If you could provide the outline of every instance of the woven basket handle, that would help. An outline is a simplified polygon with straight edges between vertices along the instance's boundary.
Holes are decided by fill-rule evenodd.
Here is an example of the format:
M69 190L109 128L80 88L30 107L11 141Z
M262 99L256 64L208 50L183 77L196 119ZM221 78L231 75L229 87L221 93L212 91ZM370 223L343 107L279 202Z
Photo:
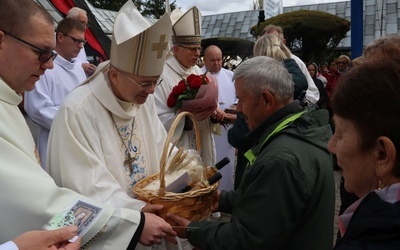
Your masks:
M201 142L200 131L198 125L198 123L195 117L192 113L185 111L180 113L179 113L174 120L167 135L167 137L164 146L162 155L160 161L160 176L159 174L160 184L159 195L163 196L165 193L165 178L166 166L168 157L168 153L171 141L172 138L176 129L176 128L181 120L186 116L187 116L192 120L194 127L196 139L196 150L201 153Z

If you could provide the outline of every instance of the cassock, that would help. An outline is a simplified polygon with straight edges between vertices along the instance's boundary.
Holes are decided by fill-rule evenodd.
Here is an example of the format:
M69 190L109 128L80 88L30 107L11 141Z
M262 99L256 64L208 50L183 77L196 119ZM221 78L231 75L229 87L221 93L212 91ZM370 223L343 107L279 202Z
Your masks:
M228 137L227 139L228 131L233 125L228 125L225 127L221 126L220 130L220 134L213 133L213 137L215 142L216 148L216 158L217 162L221 160L225 157L227 157L230 159L230 163L228 164L219 171L222 175L219 185L219 190L226 190L228 191L233 189L234 164L235 162L235 150L228 142ZM223 110L230 107L235 103L236 99L236 95L234 83L232 79L233 75L232 71L222 68L218 73L212 74L216 77L218 85L218 98L219 108ZM201 71L206 72L206 68L204 66Z
M24 108L28 115L34 122L40 126L37 145L43 169L46 168L46 157L47 145L50 129L54 118L58 110L66 95L73 89L81 83L86 80L86 76L80 62L76 60L70 61L65 60L60 54L54 59L54 68L50 70L46 70L44 75L42 75L32 91L25 93Z
M96 239L90 242L91 249L126 249L140 223L141 216L139 211L125 208L113 208L82 196L71 190L58 187L53 180L41 167L38 163L38 159L33 138L18 105L22 100L22 96L12 89L0 78L0 167L0 187L1 191L0 208L0 242L8 241L27 231L34 230L39 230L57 213L61 211L73 201L82 200L102 208L102 212L83 238L83 244L85 244L96 235Z
M167 57L161 77L163 80L162 84L156 88L154 95L157 108L158 115L162 123L168 132L173 121L176 116L175 111L167 106L167 101L168 97L171 92L173 87L179 83L183 78L185 78L191 74L201 75L202 73L201 69L197 66L186 68L180 64L171 52ZM204 165L213 166L216 162L216 157L215 144L211 132L211 122L209 118L202 121L198 121L201 137L201 154ZM175 131L172 141L179 139L177 147L191 148L195 149L195 136L193 131L184 131L184 124L182 121Z
M166 132L157 115L153 95L149 95L144 104L138 105L118 100L113 93L108 83L108 73L109 61L98 66L98 71L84 83L69 94L60 108L53 122L49 140L48 163L48 171L58 185L72 189L88 197L113 206L140 210L146 203L135 198L132 189L136 183L151 174L158 173L160 160L166 138ZM175 249L181 246L167 242L168 248ZM139 244L137 249L146 248ZM132 160L128 161L128 155Z

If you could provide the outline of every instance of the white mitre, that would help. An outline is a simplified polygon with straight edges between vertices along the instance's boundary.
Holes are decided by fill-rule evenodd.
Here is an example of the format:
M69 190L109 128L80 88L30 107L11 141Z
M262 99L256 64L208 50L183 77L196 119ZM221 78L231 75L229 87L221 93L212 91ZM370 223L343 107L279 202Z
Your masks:
M167 52L167 47L172 35L172 26L170 18L168 14L165 15L152 25L142 16L135 6L132 1L128 1L120 10L115 20L114 25L111 49L110 64L123 71L137 75L144 76L157 76L161 74L163 69L165 59Z
M172 25L173 35L172 40L174 44L192 44L197 45L201 44L201 13L195 5L184 14L181 9L175 9L171 14Z

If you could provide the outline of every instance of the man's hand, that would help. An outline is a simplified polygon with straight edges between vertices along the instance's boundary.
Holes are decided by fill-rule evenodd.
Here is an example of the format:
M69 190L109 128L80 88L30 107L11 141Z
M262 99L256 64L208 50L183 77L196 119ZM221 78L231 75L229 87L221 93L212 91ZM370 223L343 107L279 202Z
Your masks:
M206 109L199 111L193 111L193 113L192 113L195 117L197 121L201 121L206 119L207 118L208 118L213 114L215 110L214 108L209 108L211 109Z
M97 67L93 64L87 63L82 63L82 67L87 76L91 76L95 71Z
M176 234L172 228L165 220L158 216L151 213L144 213L145 217L145 224L139 241L142 245L149 246L156 244L160 244L162 239L164 238L169 241L176 244L177 242L175 239Z
M217 108L211 117L217 122L223 122L226 115L226 114L222 109L218 108Z
M217 191L214 197L212 208L212 212L218 212L219 210L219 205L220 191Z
M230 124L234 124L237 118L237 115L236 114L226 113L226 115L224 119L224 121L230 123Z
M77 231L77 226L69 226L54 230L42 231L30 231L23 234L14 239L13 241L17 246L19 250L45 250L49 249L56 250L54 249L63 250L76 250L80 249L81 239L79 238L73 243L68 242L67 240L72 238L76 235Z
M171 213L167 213L167 218L168 218L176 222L179 226L175 227L174 229L177 234L179 238L185 238L187 237L186 233L186 229L188 225L189 225L191 221L177 215Z
M163 206L158 204L151 204L149 203L145 205L142 209L143 212L151 213L156 214L163 209Z

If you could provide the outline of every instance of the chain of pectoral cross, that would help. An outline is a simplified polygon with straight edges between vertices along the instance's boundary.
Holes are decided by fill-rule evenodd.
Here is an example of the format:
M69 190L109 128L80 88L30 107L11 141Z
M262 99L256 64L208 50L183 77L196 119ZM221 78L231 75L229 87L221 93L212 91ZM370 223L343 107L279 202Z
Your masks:
M135 160L135 158L131 156L130 152L129 147L132 143L133 133L134 124L135 120L135 117L133 118L131 126L130 137L128 141L128 145L126 145L124 140L117 126L113 116L111 112L110 113L111 117L118 134L126 151L125 150L125 155L124 166L129 172L129 176L132 175L132 165Z

